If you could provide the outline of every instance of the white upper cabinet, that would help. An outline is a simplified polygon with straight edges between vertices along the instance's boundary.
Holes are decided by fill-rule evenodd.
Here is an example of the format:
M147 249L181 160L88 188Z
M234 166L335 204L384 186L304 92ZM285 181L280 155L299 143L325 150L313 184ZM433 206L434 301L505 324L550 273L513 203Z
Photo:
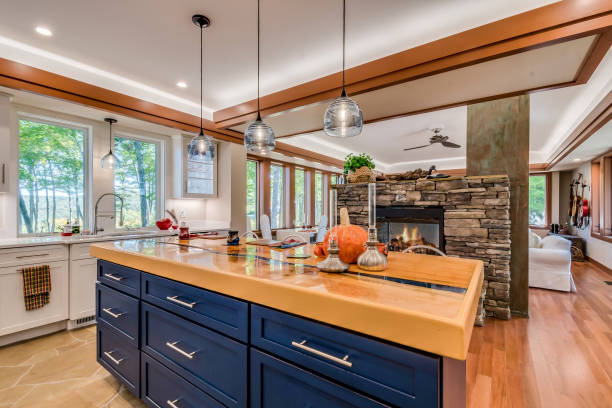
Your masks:
M9 191L9 172L11 137L11 127L12 122L11 117L12 117L11 110L11 96L0 92L0 146L3 146L0 150L0 193L4 193ZM16 139L15 135L12 139Z
M174 178L174 198L213 198L217 197L217 161L219 145L214 141L215 153L213 157L207 155L194 160L188 157L187 150L191 138L178 135L173 137Z

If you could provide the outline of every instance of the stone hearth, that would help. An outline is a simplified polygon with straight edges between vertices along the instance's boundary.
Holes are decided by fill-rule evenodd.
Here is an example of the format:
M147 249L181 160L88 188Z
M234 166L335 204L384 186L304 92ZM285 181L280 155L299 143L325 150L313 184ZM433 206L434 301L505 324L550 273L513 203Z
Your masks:
M482 177L457 177L434 180L421 179L414 181L390 181L377 183L377 207L441 207L444 211L444 231L445 251L448 255L483 260L485 273L481 302L475 323L482 326L485 315L503 319L510 319L510 223L509 215L510 203L509 180L507 176L484 176ZM347 207L352 223L367 228L367 183L332 185L338 192L338 208Z

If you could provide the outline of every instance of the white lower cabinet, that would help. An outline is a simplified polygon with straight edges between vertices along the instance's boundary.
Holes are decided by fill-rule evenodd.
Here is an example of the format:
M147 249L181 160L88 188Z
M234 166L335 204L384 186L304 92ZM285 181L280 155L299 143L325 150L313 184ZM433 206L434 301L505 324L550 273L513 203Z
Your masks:
M75 320L95 315L95 287L97 267L97 258L85 258L87 259L73 260L70 261L70 297L69 316L70 320Z
M0 268L0 336L68 319L69 313L69 268L67 260L50 262L46 262L42 255L35 263L5 267ZM23 288L23 280L22 267L35 266L48 263L51 273L51 283L50 302L42 308L26 311L24 303Z

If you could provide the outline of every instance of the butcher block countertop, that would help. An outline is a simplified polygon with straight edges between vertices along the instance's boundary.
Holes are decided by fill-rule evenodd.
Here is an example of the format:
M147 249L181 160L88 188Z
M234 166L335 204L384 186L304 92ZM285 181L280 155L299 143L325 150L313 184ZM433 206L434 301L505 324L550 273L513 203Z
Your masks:
M466 359L483 280L483 263L477 260L390 252L388 259L389 268L382 272L363 272L354 264L347 273L333 274L318 271L314 266L321 260L313 255L307 259L286 258L292 254L312 254L312 245L288 249L274 249L242 243L238 246L227 246L224 240L197 239L189 241L180 241L175 237L141 240L125 240L93 244L90 250L92 256L156 275L241 299L374 337L458 360Z

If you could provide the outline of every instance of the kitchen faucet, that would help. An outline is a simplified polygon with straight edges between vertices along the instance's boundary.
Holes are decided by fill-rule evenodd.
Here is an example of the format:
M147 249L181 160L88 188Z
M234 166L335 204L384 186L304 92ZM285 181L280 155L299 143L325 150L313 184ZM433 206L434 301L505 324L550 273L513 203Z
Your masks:
M98 228L98 208L100 200L105 196L110 195L117 197L121 203L120 208L119 225L123 227L124 219L123 214L124 200L122 197L114 193L103 193L97 200L95 204L94 215L94 228L93 233L94 235L105 230L102 228ZM111 220L115 216L110 216Z

